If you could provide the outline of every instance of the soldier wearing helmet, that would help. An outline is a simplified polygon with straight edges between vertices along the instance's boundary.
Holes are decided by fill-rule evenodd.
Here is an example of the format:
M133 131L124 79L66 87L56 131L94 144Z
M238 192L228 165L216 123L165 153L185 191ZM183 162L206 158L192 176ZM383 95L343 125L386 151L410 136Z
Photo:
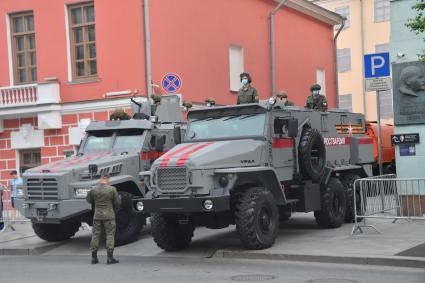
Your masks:
M214 99L210 97L211 98L207 98L205 101L205 105L208 107L214 107L216 103Z
M307 101L305 107L307 108L316 110L321 111L327 111L328 107L327 100L325 96L320 94L321 87L319 84L315 84L311 86L310 90L311 92L313 94L307 97Z
M242 84L242 88L238 91L237 104L254 103L258 102L259 100L257 90L253 87L251 86L252 80L252 79L249 73L241 73L240 76L240 80Z
M288 100L288 96L286 92L282 90L283 91L279 91L276 95L277 99L285 106L294 106L294 104L293 102Z

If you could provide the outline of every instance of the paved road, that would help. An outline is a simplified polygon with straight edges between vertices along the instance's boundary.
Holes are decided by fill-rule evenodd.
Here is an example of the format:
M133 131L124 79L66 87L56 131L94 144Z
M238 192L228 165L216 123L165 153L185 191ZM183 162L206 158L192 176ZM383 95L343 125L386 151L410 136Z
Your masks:
M189 258L145 257L120 256L121 264L109 266L104 264L105 260L104 255L100 258L102 263L97 265L89 265L89 256L43 256L6 256L0 257L0 282L98 282L183 282L187 283L212 282L234 282L247 281L256 282L260 281L265 282L295 282L346 283L359 282L363 283L370 282L377 283L381 282L390 283L425 283L425 269L414 269L332 264L309 263L278 261L237 260L210 258ZM241 276L252 276L247 278ZM334 279L327 281L323 279Z

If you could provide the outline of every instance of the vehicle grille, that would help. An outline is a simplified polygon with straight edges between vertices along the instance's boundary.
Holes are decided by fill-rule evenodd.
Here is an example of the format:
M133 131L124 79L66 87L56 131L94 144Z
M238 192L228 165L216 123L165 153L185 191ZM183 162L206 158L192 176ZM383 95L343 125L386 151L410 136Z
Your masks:
M158 186L162 191L175 192L184 191L187 185L187 167L165 167L163 168L158 168L157 173L158 182Z
M33 200L53 200L58 199L58 184L56 178L28 178L27 181L27 191L28 199Z

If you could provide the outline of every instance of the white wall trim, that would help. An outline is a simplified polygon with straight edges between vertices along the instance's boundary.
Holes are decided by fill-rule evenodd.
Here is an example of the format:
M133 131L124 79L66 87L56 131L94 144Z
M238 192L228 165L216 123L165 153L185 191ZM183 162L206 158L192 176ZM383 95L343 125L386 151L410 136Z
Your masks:
M6 22L7 42L8 53L9 69L9 74L10 86L13 86L14 84L14 78L13 63L12 44L11 39L12 41L11 34L10 22L10 18L9 14L6 14Z
M64 104L62 106L62 114L71 114L85 112L98 111L113 110L120 107L131 107L130 100L128 97L126 98L102 100L90 102L83 102ZM141 97L141 102L146 101L146 97Z
M67 4L64 5L65 21L65 26L66 32L65 30L66 38L66 44L67 58L68 82L71 82L73 78L72 77L72 65L71 56L70 41L69 22L68 9Z

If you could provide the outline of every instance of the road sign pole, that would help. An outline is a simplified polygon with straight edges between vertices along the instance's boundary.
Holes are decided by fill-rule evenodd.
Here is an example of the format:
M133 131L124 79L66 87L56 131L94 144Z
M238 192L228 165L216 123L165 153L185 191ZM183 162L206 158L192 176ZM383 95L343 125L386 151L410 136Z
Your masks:
M377 114L378 142L378 157L379 171L379 175L383 175L382 153L381 134L381 126L380 107L380 91L376 91L376 96L377 110Z

